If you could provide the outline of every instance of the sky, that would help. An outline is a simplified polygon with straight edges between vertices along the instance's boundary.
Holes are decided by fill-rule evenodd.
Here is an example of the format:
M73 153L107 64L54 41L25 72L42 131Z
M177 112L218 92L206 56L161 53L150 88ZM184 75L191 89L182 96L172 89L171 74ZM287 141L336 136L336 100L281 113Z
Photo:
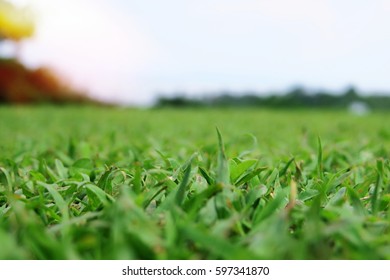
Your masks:
M52 67L77 87L88 90L92 96L105 100L130 104L149 104L161 93L167 94L185 92L194 95L222 91L282 91L300 85L313 89L326 89L339 92L352 85L365 92L390 92L390 1L385 0L224 0L46 0L12 0L17 4L30 6L36 15L37 29L34 38L24 41L21 56L24 62L31 66L47 65Z

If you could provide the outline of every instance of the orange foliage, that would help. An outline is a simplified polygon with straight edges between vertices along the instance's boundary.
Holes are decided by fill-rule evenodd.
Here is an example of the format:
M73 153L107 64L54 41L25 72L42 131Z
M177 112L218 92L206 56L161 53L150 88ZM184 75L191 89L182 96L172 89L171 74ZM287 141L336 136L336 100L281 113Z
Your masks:
M54 102L58 103L71 102L93 102L83 94L76 92L67 86L49 69L43 67L36 69L28 69L15 59L2 59L0 56L0 103L21 103L44 102ZM28 8L18 8L5 0L0 0L0 44L3 39L13 40L16 43L25 38L32 36L35 28L32 13ZM18 43L15 47L18 48Z
M21 103L44 102L54 102L58 103L69 102L85 102L90 100L83 94L75 92L68 87L56 76L48 68L40 68L33 70L25 68L23 65L14 60L7 59L9 60L0 59L0 102L5 103Z

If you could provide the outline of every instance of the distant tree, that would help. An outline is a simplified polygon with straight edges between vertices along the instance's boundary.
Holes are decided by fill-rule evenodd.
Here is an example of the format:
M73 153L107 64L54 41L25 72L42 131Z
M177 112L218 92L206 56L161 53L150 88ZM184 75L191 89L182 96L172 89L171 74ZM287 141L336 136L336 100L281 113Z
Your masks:
M302 88L296 88L288 92L269 93L265 95L258 94L251 92L248 94L230 92L221 92L210 97L198 98L186 98L184 92L181 96L165 97L161 96L156 104L156 107L238 107L279 108L286 109L303 108L321 108L344 109L350 108L350 105L357 102L365 105L372 110L390 110L390 94L362 96L353 88L348 89L345 93L341 95L330 92L323 91L315 92L308 92Z
M343 95L341 96L340 101L343 106L343 107L347 107L351 104L358 101L362 101L362 99L355 88L351 86L352 87L347 88Z
M206 105L194 99L187 98L184 96L177 95L179 96L171 97L173 98L165 97L159 97L157 101L155 107L198 107Z
M358 98L358 93L356 89L352 86L350 87L345 91L344 96L345 98L349 100L353 100L357 98Z
M35 30L35 26L33 16L31 11L27 8L19 8L15 6L9 2L4 0L0 0L0 43L4 40L12 40L15 44L15 49L16 57L18 57L20 53L20 41L27 38L33 36Z

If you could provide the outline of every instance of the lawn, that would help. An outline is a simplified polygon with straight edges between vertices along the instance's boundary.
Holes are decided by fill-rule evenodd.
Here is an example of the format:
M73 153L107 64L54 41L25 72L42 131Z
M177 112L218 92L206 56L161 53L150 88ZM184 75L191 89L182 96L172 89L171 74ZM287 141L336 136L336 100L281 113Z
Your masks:
M390 114L384 112L359 117L343 111L211 109L136 109L68 106L4 107L0 108L0 259L367 259L390 259Z

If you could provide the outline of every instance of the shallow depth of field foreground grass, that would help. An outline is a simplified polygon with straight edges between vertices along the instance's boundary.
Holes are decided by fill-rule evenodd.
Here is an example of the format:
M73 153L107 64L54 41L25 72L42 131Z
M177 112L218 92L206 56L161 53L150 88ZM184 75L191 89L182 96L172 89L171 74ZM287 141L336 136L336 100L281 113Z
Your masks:
M390 169L389 164L390 142L390 114L377 113L360 117L344 112L312 111L216 110L144 110L80 107L0 107L0 258L5 259L390 259Z

